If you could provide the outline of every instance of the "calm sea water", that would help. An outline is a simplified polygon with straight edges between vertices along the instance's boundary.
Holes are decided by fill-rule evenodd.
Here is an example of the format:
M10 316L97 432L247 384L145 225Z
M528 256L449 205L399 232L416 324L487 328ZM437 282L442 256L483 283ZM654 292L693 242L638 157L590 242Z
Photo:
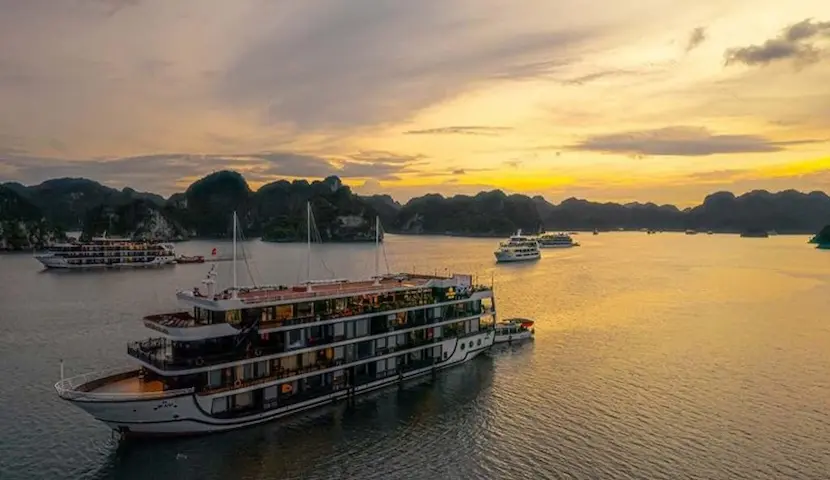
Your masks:
M174 290L197 284L209 268L204 265L182 265L164 269L103 272L44 272L30 255L0 255L0 477L4 479L271 479L288 478L447 479L460 478L675 479L827 479L830 471L830 253L812 249L801 236L753 239L716 235L617 233L579 236L582 248L544 252L542 261L530 264L494 265L492 239L388 236L381 269L404 270L475 273L483 283L494 282L500 317L521 316L538 320L535 343L493 349L490 354L429 380L365 398L354 407L336 406L261 426L220 435L117 446L107 427L56 397L53 387L63 358L69 375L125 363L125 342L153 334L142 327L141 315L177 308ZM251 259L238 275L248 283L249 271L258 282L289 283L305 277L306 246L246 242ZM373 245L316 245L312 276L363 276L375 270ZM214 245L225 251L229 245L192 241L177 246L182 254L207 254ZM230 263L219 265L220 278L230 280Z

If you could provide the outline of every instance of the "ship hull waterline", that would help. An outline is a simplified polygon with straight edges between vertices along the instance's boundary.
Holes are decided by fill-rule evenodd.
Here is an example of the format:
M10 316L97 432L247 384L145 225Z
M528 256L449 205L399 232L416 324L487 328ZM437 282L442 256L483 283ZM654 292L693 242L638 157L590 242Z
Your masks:
M261 424L331 404L338 401L380 390L442 370L463 364L473 359L494 344L495 335L493 330L456 339L452 355L434 365L407 372L402 375L393 375L349 389L344 389L299 403L236 418L217 418L208 413L213 397L190 393L174 397L147 399L101 400L65 399L121 434L122 438L167 437L202 435L223 432ZM460 348L462 341L474 347L464 349Z

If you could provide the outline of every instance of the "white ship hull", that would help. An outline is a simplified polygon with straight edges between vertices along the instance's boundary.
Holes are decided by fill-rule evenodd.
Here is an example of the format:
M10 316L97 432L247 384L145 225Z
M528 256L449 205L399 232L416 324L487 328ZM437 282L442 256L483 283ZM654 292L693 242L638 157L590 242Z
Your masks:
M114 268L127 268L154 267L175 264L175 256L163 256L157 257L150 261L146 261L107 263L81 264L70 264L65 257L48 253L44 254L35 255L36 259L47 268L58 269L91 269Z
M533 332L529 331L525 331L521 332L508 334L495 334L494 344L507 343L517 341L522 341L534 338L533 337Z
M575 247L579 245L578 243L568 244L544 244L540 243L539 246L541 248L560 248L558 249L566 248L570 248Z
M407 372L402 375L393 375L356 387L352 390L344 389L299 403L232 418L220 418L210 414L214 398L235 394L231 391L208 395L188 393L160 398L131 398L123 394L87 396L81 392L66 390L72 379L60 382L56 385L59 395L115 430L127 436L174 436L213 433L251 426L331 403L352 396L363 394L419 377L472 360L482 352L494 344L494 331L487 331L460 338L448 339L434 345L441 345L444 352L453 352L448 358L431 366ZM461 348L462 341L466 348Z
M513 262L530 261L537 260L541 257L541 253L539 251L529 254L517 254L511 251L498 251L494 252L497 262Z

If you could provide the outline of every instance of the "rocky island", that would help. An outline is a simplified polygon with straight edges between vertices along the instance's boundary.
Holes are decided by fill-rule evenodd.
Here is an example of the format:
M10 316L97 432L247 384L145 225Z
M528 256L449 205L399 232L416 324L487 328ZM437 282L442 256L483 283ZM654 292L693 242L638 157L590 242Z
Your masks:
M816 248L823 249L830 249L830 225L827 225L822 228L820 232L810 239L809 243L816 244Z
M42 248L54 243L66 240L65 232L61 229L56 227L47 220L41 210L13 188L0 184L0 250L22 250Z
M447 197L436 194L423 195L401 204L388 195L359 196L334 176L321 180L278 180L253 191L241 174L231 171L219 171L196 181L185 190L166 199L158 195L126 188L117 190L87 179L55 179L33 186L9 183L1 185L3 203L0 207L0 245L7 249L42 245L61 237L63 231L83 231L85 236L106 234L164 241L172 241L190 238L228 238L231 233L231 214L237 212L244 237L277 242L306 241L306 203L311 203L317 231L323 242L374 241L375 216L379 216L385 231L402 234L431 234L469 236L507 236L519 229L532 233L543 230L649 230L680 231L688 230L738 233L754 228L781 233L811 233L820 229L830 217L830 197L822 192L803 193L791 190L776 193L753 191L737 196L729 192L717 192L706 197L701 205L686 209L651 203L601 203L573 198L554 204L539 196L509 195L499 190Z

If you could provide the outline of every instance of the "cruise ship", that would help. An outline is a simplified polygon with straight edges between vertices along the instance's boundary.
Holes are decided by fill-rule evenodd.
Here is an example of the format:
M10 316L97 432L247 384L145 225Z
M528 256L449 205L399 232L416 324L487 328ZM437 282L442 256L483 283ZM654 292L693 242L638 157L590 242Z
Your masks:
M497 262L514 262L521 261L538 260L541 256L538 243L535 237L522 235L522 231L520 229L515 235L511 236L507 242L501 242L498 249L494 252Z
M175 263L176 257L174 248L171 244L150 242L133 241L122 238L94 237L90 242L77 242L53 245L46 253L35 254L35 258L47 268L70 269L111 268L161 266Z
M400 383L469 361L494 344L496 312L492 287L477 286L470 275L433 276L410 274L378 275L366 280L309 281L295 286L270 286L232 287L217 292L215 269L211 269L200 287L179 291L176 297L190 309L144 317L144 325L158 336L129 344L127 352L134 366L63 379L55 385L58 395L91 414L124 437L212 433L254 425Z
M570 235L561 231L560 233L543 233L538 238L539 248L567 248L579 246L579 243L574 241Z

